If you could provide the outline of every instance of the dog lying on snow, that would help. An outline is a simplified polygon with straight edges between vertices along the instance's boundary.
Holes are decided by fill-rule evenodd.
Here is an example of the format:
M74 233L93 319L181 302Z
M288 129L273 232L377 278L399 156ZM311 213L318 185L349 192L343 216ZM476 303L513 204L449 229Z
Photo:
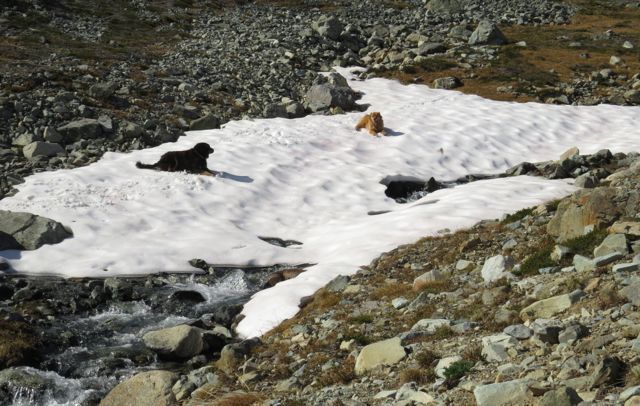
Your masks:
M371 112L373 113L367 114L360 119L356 125L355 129L358 130L365 128L368 130L369 134L373 136L377 136L378 134L385 135L384 124L381 114L378 112Z
M159 161L154 164L144 164L140 162L136 162L136 167L143 169L152 169L172 172L181 171L185 171L189 173L206 175L211 176L215 176L216 172L207 168L207 158L215 150L206 143L198 143L191 149L183 151L173 151L167 152L160 157Z

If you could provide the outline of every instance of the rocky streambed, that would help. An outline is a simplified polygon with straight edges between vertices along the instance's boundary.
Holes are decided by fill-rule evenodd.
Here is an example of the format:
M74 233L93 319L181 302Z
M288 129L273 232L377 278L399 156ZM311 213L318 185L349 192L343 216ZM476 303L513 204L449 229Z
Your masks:
M282 274L295 273L291 268L277 266L250 269L207 267L210 271L200 274L156 275L140 278L117 278L81 280L11 275L0 275L0 397L0 405L95 405L120 381L142 371L160 369L186 374L218 357L223 346L234 341L231 329L243 305L253 293L283 278ZM207 380L205 372L199 379Z

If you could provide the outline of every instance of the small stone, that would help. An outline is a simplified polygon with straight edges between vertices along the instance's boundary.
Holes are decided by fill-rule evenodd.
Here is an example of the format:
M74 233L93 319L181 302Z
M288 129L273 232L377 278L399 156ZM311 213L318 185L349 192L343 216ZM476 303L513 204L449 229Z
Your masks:
M515 338L520 340L524 340L529 338L533 335L533 331L525 325L521 324L513 325L506 327L503 331L504 333L509 335Z
M407 306L409 303L408 299L402 297L400 298L396 298L392 300L392 306L396 309L401 309Z
M515 264L515 262L512 257L500 255L496 255L498 256L491 257L486 260L481 271L481 274L485 282L485 283L489 283L494 282L503 278L512 276L507 271L512 269Z

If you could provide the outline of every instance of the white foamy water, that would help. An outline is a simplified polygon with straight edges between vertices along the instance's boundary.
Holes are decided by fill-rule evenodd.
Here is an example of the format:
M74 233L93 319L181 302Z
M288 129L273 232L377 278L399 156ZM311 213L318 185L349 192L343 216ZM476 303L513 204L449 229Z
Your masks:
M362 103L371 103L370 111L380 111L391 136L376 138L353 129L361 113L332 116L310 116L299 119L245 120L227 123L222 129L189 133L177 142L127 154L108 153L98 163L82 168L42 173L29 177L16 195L0 201L0 209L31 212L53 218L73 228L74 237L56 245L25 252L2 252L18 272L55 273L70 276L104 276L193 271L186 261L197 257L216 264L253 265L317 263L298 277L256 294L244 308L245 318L238 327L243 336L259 335L296 313L300 297L310 294L339 274L350 274L383 252L446 228L453 230L570 193L575 188L567 182L525 177L488 180L438 191L410 204L400 205L385 196L380 180L391 174L451 180L470 173L496 173L520 162L555 159L569 147L578 146L584 154L607 148L615 152L637 150L640 143L640 109L636 107L603 106L583 107L495 102L453 91L435 90L416 85L406 86L382 78L365 81L349 80L352 87L365 93ZM190 148L197 142L209 142L217 151L209 158L209 167L224 173L216 178L135 169L135 161L154 163L163 152ZM300 241L304 245L282 249L258 239L259 235ZM371 211L390 211L374 217L366 214Z

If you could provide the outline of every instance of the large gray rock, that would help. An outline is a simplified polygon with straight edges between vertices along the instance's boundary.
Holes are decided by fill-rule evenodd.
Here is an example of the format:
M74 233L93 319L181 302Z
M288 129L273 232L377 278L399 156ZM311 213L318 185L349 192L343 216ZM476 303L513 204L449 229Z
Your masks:
M202 334L200 329L186 325L181 325L173 327L149 332L143 336L143 341L147 347L157 352L163 357L171 359L188 359L200 353L203 348Z
M547 230L550 235L557 237L560 242L580 236L585 235L587 226L592 227L597 229L608 226L618 219L621 213L621 209L614 203L616 195L616 189L609 187L598 187L594 189L582 189L578 191L568 199L563 199L559 205L555 215L549 222L547 226Z
M30 159L41 156L50 157L55 156L60 153L64 153L64 149L60 145L56 143L52 143L37 141L29 144L25 146L22 151L25 158Z
M534 320L540 318L544 319L553 317L555 315L568 309L580 299L584 295L580 290L569 294L565 294L552 297L532 303L532 304L521 310L520 315L521 319L525 321L528 320Z
M69 237L73 236L72 231L54 220L38 216L30 213L5 211L0 210L0 250L14 249L27 250L34 250L45 244L56 244Z
M365 346L358 355L355 366L355 373L360 375L370 370L382 365L394 365L406 356L405 348L401 345L401 340L398 336L390 339L378 342Z
M312 23L312 28L319 34L325 37L329 38L333 40L338 40L343 29L342 23L334 16L326 16L322 15L316 22Z
M92 85L89 89L89 94L93 97L97 99L106 99L110 97L114 94L116 89L116 85L112 82L102 82L104 83L99 83Z
M220 120L215 115L211 114L206 114L206 115L195 120L190 123L189 129L193 131L212 129L220 128Z
M539 401L537 405L540 406L572 406L577 405L583 401L583 400L573 388L567 387L561 387L547 392L546 392Z
M346 111L354 109L356 105L357 94L349 87L345 78L336 73L332 73L329 78L319 77L314 81L314 83L305 95L306 105L313 112L327 110L332 107L339 107Z
M56 129L58 132L63 135L68 142L83 139L94 139L99 138L102 134L103 128L99 121L94 119L85 118L71 122Z
M507 39L504 35L495 24L489 21L484 20L480 22L476 29L472 34L468 41L469 45L503 45L507 43Z
M525 380L514 380L505 382L477 386L474 390L475 399L478 406L502 406L522 404L528 404L532 399L532 395L528 387L528 382Z
M156 370L140 373L127 380L122 382L110 391L104 399L100 402L100 406L127 406L131 405L142 406L168 406L179 405L172 391L172 387L178 378L177 374L167 371Z
M482 277L485 283L489 283L494 282L505 277L510 277L511 275L508 271L512 269L514 265L514 261L511 257L499 255L491 257L486 260L481 271Z
M623 234L609 234L603 241L599 246L594 249L593 253L594 257L598 257L617 252L625 255L629 253L626 236Z
M487 336L482 338L482 354L488 362L496 361L499 362L503 362L509 359L508 349L518 345L518 340L507 334L502 333L497 335Z

